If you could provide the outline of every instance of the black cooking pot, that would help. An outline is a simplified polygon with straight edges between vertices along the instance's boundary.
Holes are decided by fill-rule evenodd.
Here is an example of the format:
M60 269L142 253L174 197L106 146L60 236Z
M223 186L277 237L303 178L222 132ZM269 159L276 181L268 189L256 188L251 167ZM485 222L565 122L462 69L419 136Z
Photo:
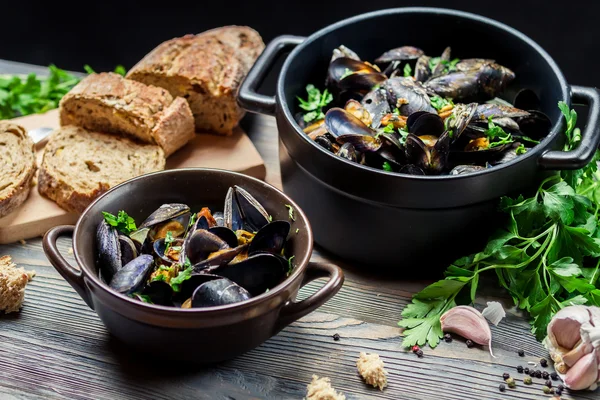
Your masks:
M497 224L497 199L503 195L526 192L552 170L580 168L590 161L600 140L600 92L596 89L568 85L557 65L542 48L525 35L499 22L473 14L437 8L398 8L364 14L333 24L308 37L280 36L268 45L240 88L238 102L246 110L276 116L280 140L280 163L284 190L305 210L313 227L316 242L336 255L365 264L400 267L406 272L405 265L416 266L411 270L428 271L434 266L441 266L480 247ZM424 49L427 54L441 54L445 46L452 46L452 57L465 58L474 57L491 58L513 70L517 77L502 96L511 101L517 90L525 87L534 90L541 100L541 109L553 121L551 133L532 150L508 163L475 173L457 176L413 176L379 170L342 159L327 151L306 136L294 120L294 115L298 110L296 96L305 96L305 86L310 82L322 87L333 49L342 44L355 51L365 60L372 60L389 49L403 45L412 45ZM572 100L590 105L589 120L582 132L582 140L577 149L569 152L558 151L564 143L564 121L557 107L559 100L571 105ZM274 97L258 94L256 90L276 59L294 46L282 67Z

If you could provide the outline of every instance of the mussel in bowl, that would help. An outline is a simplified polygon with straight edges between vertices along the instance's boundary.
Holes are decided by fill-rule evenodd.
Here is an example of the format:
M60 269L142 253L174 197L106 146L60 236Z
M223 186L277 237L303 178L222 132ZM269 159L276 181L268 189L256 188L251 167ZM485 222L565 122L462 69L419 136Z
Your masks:
M266 210L254 196L242 187L234 186L229 189L222 205L214 208L203 207L194 213L189 205L177 203L163 204L153 212L137 228L135 220L122 210L116 215L103 211L104 219L98 224L96 239L97 264L100 276L112 290L143 302L181 308L193 308L219 306L241 302L269 291L283 281L293 270L293 255L287 253L294 220L292 215L283 203L280 210ZM287 219L273 220L273 214L287 215Z
M322 84L326 88L321 92L314 83L307 85L307 99L299 95L299 116L304 133L325 151L343 159L390 172L414 175L460 175L480 172L520 157L538 144L551 132L551 120L538 109L541 103L537 92L530 88L517 87L516 74L500 60L474 57L457 58L450 47L446 47L441 54L427 54L426 50L400 43L398 47L385 51L371 62L342 44L335 49ZM505 97L515 92L512 103Z

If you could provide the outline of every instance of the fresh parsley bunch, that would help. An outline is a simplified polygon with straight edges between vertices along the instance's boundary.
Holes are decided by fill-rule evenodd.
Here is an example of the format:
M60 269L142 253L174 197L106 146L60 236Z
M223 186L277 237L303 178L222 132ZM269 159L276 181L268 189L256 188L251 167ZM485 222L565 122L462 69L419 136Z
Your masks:
M303 117L304 121L308 123L324 118L323 108L329 104L333 99L332 94L326 89L322 92L312 84L307 84L306 89L308 96L307 100L297 97L300 103L299 107L306 111Z
M542 340L546 333L546 328L553 315L564 306L575 304L588 304L600 306L600 233L598 215L600 208L600 177L597 166L600 156L598 151L592 162L582 169L574 171L564 171L543 181L533 197L502 198L500 208L510 216L508 225L494 234L481 252L461 258L448 267L445 273L446 278L427 287L413 297L412 303L404 308L399 326L405 327L403 347L426 344L436 347L443 335L440 322L440 315L460 303L474 302L477 292L479 280L482 273L495 273L500 286L506 289L518 307L528 312L531 317L532 331L538 340ZM565 151L572 149L581 138L579 130L575 128L577 113L561 102L559 106L565 117L567 123Z

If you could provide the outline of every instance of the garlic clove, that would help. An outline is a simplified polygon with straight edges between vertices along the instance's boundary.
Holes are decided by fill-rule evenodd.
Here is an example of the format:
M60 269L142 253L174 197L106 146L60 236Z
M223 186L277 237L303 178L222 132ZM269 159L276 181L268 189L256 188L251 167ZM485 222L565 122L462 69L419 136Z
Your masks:
M579 359L577 363L567 371L564 380L566 386L573 390L581 390L591 388L595 386L598 379L598 364L596 350Z
M500 302L493 301L491 302L487 302L487 307L482 311L482 315L488 320L496 326L497 326L500 321L506 316L506 313Z
M570 367L574 366L577 361L585 355L591 352L593 349L590 345L582 340L580 340L573 349L567 352L562 354L562 360L566 365L566 366Z
M557 312L548 326L548 337L551 343L556 347L561 347L572 350L580 339L580 331L582 324L589 323L590 315L586 306L575 305L577 306L572 306L566 307Z
M465 306L457 306L444 313L440 318L442 331L455 333L480 345L488 345L490 353L494 358L491 347L491 331L489 325L483 315L473 307Z

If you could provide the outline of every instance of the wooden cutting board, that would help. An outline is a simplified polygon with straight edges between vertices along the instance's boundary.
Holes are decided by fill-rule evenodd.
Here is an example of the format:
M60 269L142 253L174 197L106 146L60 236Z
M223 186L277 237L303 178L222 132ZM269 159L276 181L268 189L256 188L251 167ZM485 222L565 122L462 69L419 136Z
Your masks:
M243 173L263 180L267 172L263 161L253 144L243 130L238 127L232 136L228 137L200 133L191 142L168 158L165 169L171 169L191 167L201 167L225 169ZM35 185L31 190L28 199L17 210L5 217L0 219L0 244L5 244L42 235L49 229L55 226L65 224L74 224L80 215L73 213L69 213L62 209L52 201L40 195ZM53 110L46 113L17 118L12 120L29 130L40 127L50 127L55 128L59 127L58 110ZM44 141L36 146L38 165L41 163Z

